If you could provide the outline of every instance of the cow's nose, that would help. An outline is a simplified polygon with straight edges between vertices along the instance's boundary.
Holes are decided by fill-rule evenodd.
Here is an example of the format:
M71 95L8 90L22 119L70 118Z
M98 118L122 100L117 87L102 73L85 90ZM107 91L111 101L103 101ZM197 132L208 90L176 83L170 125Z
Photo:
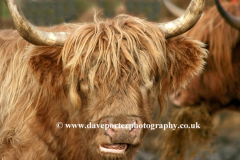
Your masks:
M124 134L129 135L134 138L135 136L136 138L141 130L142 129L136 126L137 124L137 120L135 123L129 124L114 124L113 126L113 124L108 127L110 128L106 128L106 133L111 137L117 136L116 135L116 134L121 135L119 134Z
M119 118L121 117L112 117L104 120L105 126L105 135L109 136L113 144L114 143L133 143L134 141L135 140L139 138L142 133L142 129L143 125L142 126L142 121L140 118L132 117L134 118L125 117Z

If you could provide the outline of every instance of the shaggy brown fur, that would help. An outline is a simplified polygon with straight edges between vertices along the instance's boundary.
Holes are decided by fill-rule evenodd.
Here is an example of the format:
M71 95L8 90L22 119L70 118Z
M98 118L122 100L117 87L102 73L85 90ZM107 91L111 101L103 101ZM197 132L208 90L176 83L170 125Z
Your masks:
M130 144L125 155L104 154L99 151L98 145L105 144L112 144L110 137L105 135L103 129L68 129L64 127L60 129L56 128L57 121L66 124L76 124L101 123L104 118L113 117L122 123L129 117L137 117L144 123L150 123L153 110L154 99L157 98L161 107L164 101L164 95L171 90L184 86L188 80L201 71L207 54L201 43L182 36L166 40L162 31L154 24L141 19L125 15L121 15L111 20L102 21L95 18L94 23L78 24L68 24L56 28L67 30L72 33L63 47L53 47L35 46L28 43L15 31L10 30L0 31L0 113L0 158L5 159L42 159L46 160L65 159L97 160L106 159L132 159L133 155L140 144L146 129L131 142L121 142Z
M161 138L162 142L161 149L165 152L161 152L162 159L171 160L180 160L189 159L189 160L193 159L199 152L213 149L212 148L212 143L209 142L214 142L214 133L212 123L212 118L209 113L205 105L203 105L196 108L191 107L177 108L172 111L171 120L171 124L176 124L179 126L182 124L188 124L189 127L197 122L201 128L189 129L184 129L176 128L176 130L173 130L170 128L163 132L162 131Z
M177 105L186 107L190 106L194 106L197 111L200 105L206 105L205 109L209 112L206 116L211 115L222 109L232 109L240 111L240 54L239 31L231 27L221 16L218 12L217 8L213 7L207 11L197 24L185 35L196 38L201 41L202 41L208 45L209 53L206 65L202 74L193 78L185 89L182 89L175 95L171 98L172 102ZM175 152L168 152L172 149L175 148L176 144L169 143L169 139L175 138L175 134L167 132L170 137L165 138L166 142L162 142L169 145L167 150L165 150L166 157L171 157L173 160L173 154L175 158L180 160L187 156L185 151L181 150L181 153L175 150ZM189 134L185 134L178 138L182 140L188 140L190 135L194 137L198 137L200 142L201 140L207 144L211 138L202 135L202 132L195 132L191 129ZM232 3L224 2L226 3L222 3L223 7L231 14L240 17L240 6ZM202 143L198 143L198 149L188 144L180 142L183 148L193 149L188 152L199 152ZM210 125L211 121L203 121L203 119L197 121L202 121L202 126ZM190 110L183 108L181 112L188 113ZM179 123L185 121L179 117ZM194 110L191 110L193 118L194 120ZM205 118L203 114L201 118ZM212 133L208 134L212 136Z
M229 25L221 16L218 12L217 7L213 7L207 11L197 24L190 31L185 34L188 36L193 37L207 44L210 52L209 56L207 60L208 65L206 66L210 69L215 70L220 74L221 79L231 79L233 78L232 53L233 48L236 46L239 40L239 31ZM226 11L235 16L240 17L240 6L232 3L226 2L222 4Z
M240 45L239 40L239 31L233 28L228 24L225 21L219 14L215 6L213 8L206 12L204 16L200 20L186 35L192 37L194 37L202 41L208 45L209 51L209 56L207 60L207 64L202 75L195 77L187 87L187 91L183 91L176 99L181 105L192 105L201 103L203 101L209 105L209 109L212 113L222 108L228 107L232 105L232 100L240 100L239 86L240 72L239 74L240 60L239 49ZM239 5L234 4L226 2L222 4L225 9L231 14L240 17L240 9ZM239 102L235 104L235 109L239 110ZM190 98L185 95L190 95Z

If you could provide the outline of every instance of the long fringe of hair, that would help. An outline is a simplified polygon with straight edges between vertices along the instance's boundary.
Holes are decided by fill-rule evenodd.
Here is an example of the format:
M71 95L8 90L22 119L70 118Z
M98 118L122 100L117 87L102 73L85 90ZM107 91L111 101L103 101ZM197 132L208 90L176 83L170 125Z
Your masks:
M97 87L107 85L109 89L119 89L119 87L124 88L125 85L134 82L136 84L148 84L154 82L151 78L154 74L163 72L167 65L164 33L154 24L138 18L125 15L119 15L113 19L104 21L95 18L94 22L80 25L73 33L71 37L67 41L62 51L62 58L64 70L71 74L69 75L70 89L70 95L77 95L77 83L85 79L87 79L91 93L94 91L94 86ZM80 99L76 96L70 96L75 104L80 104Z

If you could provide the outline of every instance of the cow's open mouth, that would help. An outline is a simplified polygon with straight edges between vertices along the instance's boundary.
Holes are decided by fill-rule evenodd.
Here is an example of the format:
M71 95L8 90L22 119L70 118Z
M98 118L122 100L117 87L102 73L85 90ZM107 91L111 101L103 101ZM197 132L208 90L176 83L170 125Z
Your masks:
M100 152L111 153L117 154L121 154L125 153L126 150L128 146L127 144L110 144L112 145L108 144L103 144L105 145L101 145L99 146Z

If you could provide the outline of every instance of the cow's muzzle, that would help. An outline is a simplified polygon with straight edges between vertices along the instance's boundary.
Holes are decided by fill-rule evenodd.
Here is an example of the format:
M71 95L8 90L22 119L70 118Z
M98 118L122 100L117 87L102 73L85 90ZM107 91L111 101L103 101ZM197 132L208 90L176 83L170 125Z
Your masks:
M99 148L100 152L104 153L123 154L128 150L128 148L134 145L136 146L140 144L143 130L142 125L142 121L140 118L136 117L109 117L102 120L103 121L100 122L105 124L104 133L104 135L108 137L110 139L109 141L110 143L103 144L99 145Z

